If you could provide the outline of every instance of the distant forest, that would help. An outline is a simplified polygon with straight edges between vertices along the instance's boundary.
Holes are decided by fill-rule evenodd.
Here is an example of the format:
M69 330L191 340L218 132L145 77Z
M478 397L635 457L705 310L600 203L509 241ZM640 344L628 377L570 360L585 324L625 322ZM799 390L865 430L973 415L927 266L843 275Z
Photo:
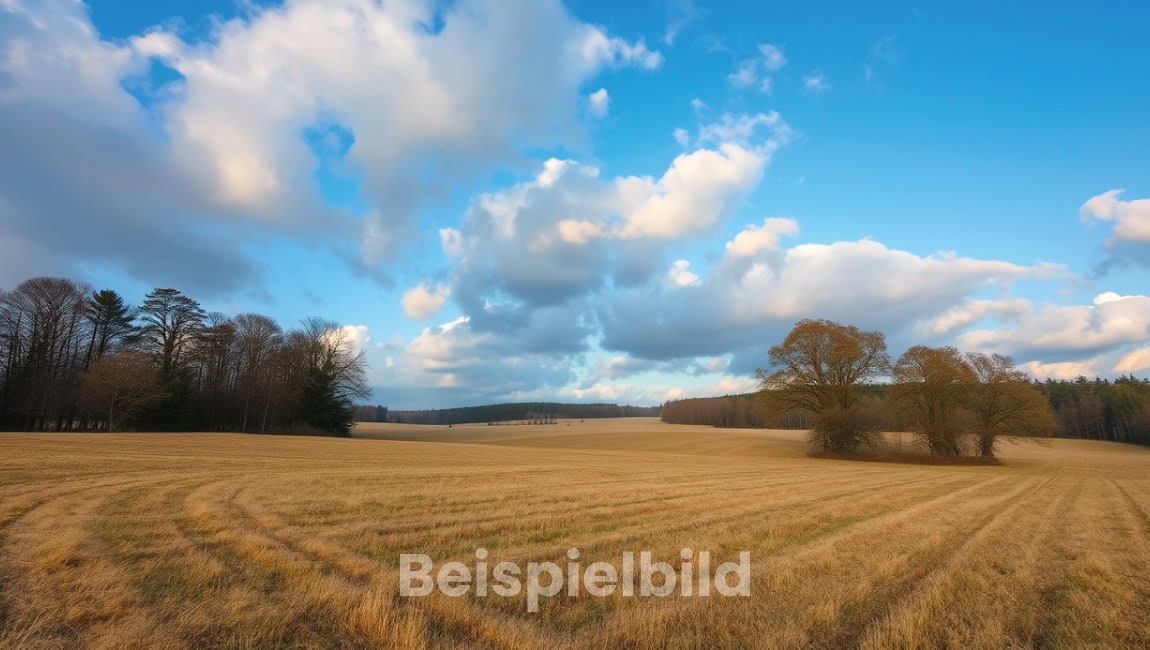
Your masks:
M659 417L660 407L644 407L610 404L568 404L549 402L525 402L442 409L416 410L389 410L381 406L360 406L357 410L357 419L361 421L384 421L396 423L437 425L526 421L553 421L558 418L584 419L630 417Z
M0 291L0 429L35 431L99 430L224 431L347 434L353 424L354 400L368 397L365 362L338 324L314 317L287 331L270 317L250 313L231 316L205 311L197 301L173 288L156 288L137 306L129 304L114 290L98 290L64 278L40 277L25 281L10 291Z
M1094 439L1150 445L1150 379L1139 379L1129 376L1110 381L1102 378L1034 382L1049 400L1057 422L1056 436ZM799 411L786 414L778 422L767 423L757 401L757 393L718 397L675 400L662 405L661 418L665 423L692 424L726 427L810 429L813 421L811 414ZM884 386L867 386L867 408L884 420L887 430L901 429L903 423L882 407L886 391Z

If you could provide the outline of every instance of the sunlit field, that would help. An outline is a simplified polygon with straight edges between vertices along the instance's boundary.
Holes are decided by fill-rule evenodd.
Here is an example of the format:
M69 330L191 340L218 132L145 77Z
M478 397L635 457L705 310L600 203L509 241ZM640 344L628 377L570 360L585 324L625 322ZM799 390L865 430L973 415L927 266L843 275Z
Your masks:
M59 647L579 647L1150 647L1150 450L1101 442L1066 440L1002 447L1003 466L959 467L811 459L799 432L709 429L637 419L533 425L429 427L361 425L352 439L213 434L2 434L0 443L0 647ZM523 597L399 597L399 554L416 553L474 564L478 547L488 548L492 561L552 561L565 566L567 548L577 547L586 561L618 562L622 552L648 550L678 567L680 548L708 550L721 561L751 551L751 597L556 597L543 600L541 613L527 614Z

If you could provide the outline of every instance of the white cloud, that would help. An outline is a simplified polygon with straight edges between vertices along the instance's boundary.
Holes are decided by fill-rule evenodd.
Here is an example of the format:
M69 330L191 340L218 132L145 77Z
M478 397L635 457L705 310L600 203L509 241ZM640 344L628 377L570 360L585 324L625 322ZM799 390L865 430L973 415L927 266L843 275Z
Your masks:
M0 223L4 223L0 244L8 254L0 256L0 284L14 283L38 274L68 275L108 266L156 286L176 286L205 295L259 285L259 270L237 244L245 236L223 235L211 228L219 219L227 219L208 198L212 191L177 165L159 126L128 90L145 85L150 62L129 43L103 41L92 25L85 4L70 1L6 2L0 12L0 131ZM162 39L148 39L150 50L162 51Z
M449 228L442 228L438 231L442 250L450 257L457 257L463 252L463 242L461 233L458 229L447 227Z
M608 115L610 99L608 92L604 87L588 95L588 105L591 116L597 118L602 118Z
M415 218L427 201L486 177L491 171L520 164L529 151L582 142L581 105L588 101L580 89L602 70L627 66L650 70L660 68L663 56L642 43L621 39L573 17L559 0L520 3L468 0L445 7L418 0L294 0L270 5L250 5L237 17L217 25L205 39L193 43L171 28L157 28L123 41L101 41L81 2L6 2L0 65L3 123L21 128L27 144L7 141L4 148L19 151L23 165L51 165L34 172L63 178L91 211L123 212L120 195L130 196L142 206L134 211L154 219L193 214L225 227L261 228L316 244L336 242L342 256L364 271L394 258L402 244L417 234ZM54 221L57 228L76 211L58 206L61 197L37 195L27 187L7 188L0 180L0 196L24 213L4 218L21 226L16 235L44 239L34 224ZM324 205L317 187L316 168L362 181L358 193L369 205L358 214ZM152 59L174 70L177 78L161 88L149 88ZM69 170L67 160L38 160L24 150L79 152ZM139 250L109 256L131 272L134 260L152 254ZM149 95L149 110L144 110L125 86ZM111 172L117 173L116 191L97 191ZM223 267L242 282L252 278L234 263ZM81 160L110 160L110 172ZM147 161L147 174L126 168ZM143 192L124 185L139 177ZM358 245L358 256L344 249Z
M781 47L773 44L760 44L759 48L762 59L762 68L768 72L775 72L782 68L787 62Z
M685 129L680 127L675 129L672 134L676 142L681 146L686 147L689 143L690 137L689 132Z
M371 339L368 326L364 325L343 325L341 331L343 340L356 353L362 352L368 349Z
M872 240L826 244L804 243L785 249L778 246L777 235L792 233L794 226L783 220L748 229L743 241L732 240L723 257L691 286L668 288L643 286L606 297L598 319L603 323L603 347L644 358L663 359L730 353L754 347L773 334L781 337L800 318L828 318L907 337L916 324L938 318L956 305L986 290L1003 291L1019 278L1049 278L1046 266L1021 266L1002 261L965 258L948 254L925 257L887 247Z
M672 265L667 274L669 281L675 286L680 287L693 286L699 284L699 277L689 270L690 262L686 260L677 260Z
M419 321L427 320L436 314L443 306L450 295L450 288L442 285L431 286L424 282L410 289L403 294L401 301L404 313L409 318Z
M1132 373L1150 369L1150 347L1144 347L1133 351L1123 356L1114 368L1114 372L1121 373Z
M1138 295L1122 296L1112 292L1105 292L1097 296L1090 305L1045 305L1036 313L1032 312L1018 318L1017 325L993 330L985 329L968 332L959 339L966 347L1027 357L1046 356L1053 354L1084 356L1115 350L1126 345L1150 342L1150 297Z
M924 323L922 329L923 334L934 337L944 336L963 329L987 317L1016 321L1029 314L1033 306L1029 300L1018 298L1016 299L981 300L968 300L948 310L942 314Z
M546 160L536 178L505 190L481 195L474 200L464 220L464 231L446 230L440 233L443 248L453 257L462 256L477 260L497 255L500 260L493 265L506 269L522 267L533 279L563 268L569 260L578 273L601 273L594 250L555 256L556 245L584 246L596 240L661 238L670 239L707 230L731 212L738 201L757 184L773 153L786 142L790 129L777 113L748 116L722 115L718 122L700 127L700 142L717 145L713 148L701 148L678 155L661 177L633 176L604 179L597 168L569 160Z
M1111 247L1125 243L1150 244L1150 199L1140 199L1129 201L1123 201L1118 198L1124 190L1112 190L1088 199L1080 208L1080 215L1083 220L1097 219L1101 221L1112 222L1111 235L1107 243Z
M1097 366L1093 361L1075 362L1061 362L1045 363L1038 361L1030 361L1019 365L1020 368L1039 380L1051 379L1056 380L1071 380L1080 376L1093 377L1099 374Z
M766 317L791 318L802 315L824 313L858 318L880 304L888 318L900 317L917 312L929 312L943 305L949 306L964 295L989 286L1004 285L1018 278L1037 274L1036 269L999 261L955 257L947 255L922 257L909 252L891 249L873 240L827 244L801 244L784 251L781 258L752 259L749 268L744 260L732 267L740 272L732 289L735 313L743 321ZM771 298L754 300L754 296Z
M663 43L669 47L673 45L679 33L698 18L699 12L694 0L671 0L668 4L669 21L662 38Z
M561 308L543 308L535 311L519 326L501 331L489 329L472 317L464 316L438 326L426 328L405 347L402 354L396 357L389 382L392 386L458 388L487 400L533 390L558 390L573 380L573 359L586 348L587 327Z
M623 394L626 387L603 383L598 383L587 388L576 388L571 391L572 395L579 400L590 400L610 402L616 402Z
M624 237L657 237L674 238L707 229L733 208L734 202L756 186L770 156L764 151L747 149L737 144L727 143L714 150L702 149L678 156L657 183L645 182L647 190L642 201L624 214L625 223L619 232Z
M783 218L767 218L761 226L749 225L736 235L734 239L726 244L727 255L734 257L750 257L764 251L777 249L782 235L796 235L799 230L797 222L791 219Z
M139 115L138 103L121 87L121 81L147 71L147 61L127 45L102 41L87 17L87 8L79 2L3 2L4 24L0 36L0 69L6 80L0 90L0 101L7 103L30 102L64 112L74 117L118 128L128 127Z
M787 142L791 136L791 129L776 110L769 113L746 114L742 113L723 113L716 119L700 126L698 137L699 143L710 144L733 143L747 146L762 138L757 134L764 128L770 131L773 136L762 145L772 151Z
M605 236L602 226L593 222L567 219L557 223L557 228L561 239L567 243L581 245L586 243L591 239Z
M818 71L813 71L803 76L804 89L809 93L818 95L828 92L831 88L830 84L826 81L824 74Z
M784 67L787 61L781 47L773 44L759 44L759 57L741 60L734 71L728 75L728 81L733 88L743 88L754 86L762 92L769 94L773 88L773 79L771 75Z
M728 80L731 85L736 88L744 88L756 83L758 80L758 61L751 58L740 63L736 70L728 75Z
M628 65L640 67L649 70L654 70L660 68L664 60L660 52L650 50L642 40L632 43L617 37L608 37L606 33L597 28L587 26L586 36L581 47L584 60L594 66L606 61L617 66Z

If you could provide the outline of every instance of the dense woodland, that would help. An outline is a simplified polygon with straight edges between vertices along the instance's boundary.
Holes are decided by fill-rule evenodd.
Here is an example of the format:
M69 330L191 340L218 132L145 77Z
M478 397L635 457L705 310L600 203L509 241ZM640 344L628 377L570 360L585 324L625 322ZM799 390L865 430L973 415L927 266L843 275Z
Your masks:
M287 332L271 318L257 314L226 315L205 311L198 302L175 289L161 287L150 292L139 306L130 305L115 290L97 290L64 278L40 277L25 281L11 291L0 291L0 428L11 430L198 430L348 434L354 420L354 400L368 397L365 361L336 323L311 318Z
M661 407L643 407L609 404L567 404L547 402L526 402L443 409L425 410L389 411L380 407L360 407L363 418L372 415L368 409L375 408L378 416L373 421L383 421L378 418L379 408L389 422L413 424L433 424L437 425L500 422L553 422L558 418L585 419L627 417L658 417Z
M1049 399L1057 424L1054 435L1060 437L1087 438L1150 445L1150 379L1138 379L1131 376L1112 380L1080 377L1075 380L1048 380L1033 384ZM769 426L787 429L811 429L813 420L812 414L800 411L787 413L774 422L767 422L755 393L719 397L676 400L664 404L661 413L662 420L669 423L706 425L720 427L744 427L757 428ZM868 387L870 410L884 418L884 429L895 430L903 427L899 414L883 408L881 403L889 387L877 385Z

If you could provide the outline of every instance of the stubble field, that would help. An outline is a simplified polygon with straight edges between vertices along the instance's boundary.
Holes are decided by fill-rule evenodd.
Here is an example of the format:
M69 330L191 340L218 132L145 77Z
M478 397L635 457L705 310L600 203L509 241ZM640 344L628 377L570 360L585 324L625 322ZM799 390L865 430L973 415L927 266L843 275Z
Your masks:
M497 648L574 647L1150 647L1150 450L1099 442L1059 440L1046 445L1005 446L1003 467L953 467L808 459L798 432L709 429L639 419L526 426L412 427L362 424L355 440L218 434L0 434L0 647L470 647ZM556 597L529 615L523 597L399 597L399 554L416 553L474 564L477 547L489 549L491 561L567 563L567 548L577 547L586 562L605 560L618 565L623 551L647 551L678 566L680 549L708 550L721 562L751 551L751 597Z

